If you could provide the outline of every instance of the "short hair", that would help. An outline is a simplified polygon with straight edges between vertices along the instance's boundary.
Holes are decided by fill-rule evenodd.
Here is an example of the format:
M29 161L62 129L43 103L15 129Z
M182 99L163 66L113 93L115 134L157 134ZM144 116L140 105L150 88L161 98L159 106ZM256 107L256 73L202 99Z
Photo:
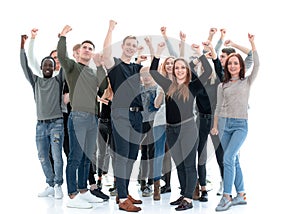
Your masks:
M130 35L126 36L123 40L123 43L121 44L125 44L125 41L128 39L135 39L137 42L138 43L137 37L132 35Z
M83 43L88 43L92 45L95 50L95 46L93 42L89 40L86 40L82 42L81 45L85 44Z
M233 48L229 48L231 47L227 48L224 48L221 50L222 52L228 54L226 55L230 55L232 53L236 53L235 49Z
M49 56L47 56L43 58L41 62L41 69L42 69L44 61L47 60L51 60L53 63L54 69L56 67L56 63L53 57Z
M79 44L74 45L73 47L73 51L74 51L78 50L81 46L81 44L77 43Z

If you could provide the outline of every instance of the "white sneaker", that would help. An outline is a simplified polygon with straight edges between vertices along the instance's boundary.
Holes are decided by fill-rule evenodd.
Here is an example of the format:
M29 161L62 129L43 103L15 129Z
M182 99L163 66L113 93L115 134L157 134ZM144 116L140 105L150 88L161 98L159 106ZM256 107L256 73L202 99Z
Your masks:
M89 209L93 207L91 204L86 201L82 199L81 199L79 194L77 194L73 199L69 199L66 205L67 207L72 208L85 209Z
M88 191L84 193L80 193L80 199L81 199L87 202L92 203L101 203L105 201L101 198L99 198L95 196L88 190Z
M47 196L53 197L54 195L54 188L50 186L47 186L43 192L38 193L38 197L49 197Z
M62 190L61 185L55 184L54 189L54 198L57 199L62 199L63 198L63 194Z

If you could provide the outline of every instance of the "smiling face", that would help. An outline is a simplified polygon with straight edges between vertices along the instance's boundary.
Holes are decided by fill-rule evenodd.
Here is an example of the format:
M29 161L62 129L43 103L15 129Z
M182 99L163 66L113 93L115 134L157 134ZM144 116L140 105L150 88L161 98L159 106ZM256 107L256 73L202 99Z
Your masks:
M188 76L188 69L187 65L184 60L178 59L180 60L176 60L174 64L173 72L177 80L178 84L184 83L186 80Z
M164 70L165 70L167 74L172 74L173 70L174 62L174 58L171 57L167 59L166 60L164 64Z
M53 74L53 72L55 68L54 66L55 66L54 60L53 60L49 58L44 60L43 60L41 69L42 69L43 74L44 78L51 78Z
M231 77L239 77L239 75L241 68L239 61L239 59L235 56L233 56L229 58L228 61L228 70L231 75Z
M137 51L138 47L138 42L136 38L134 37L127 37L129 38L125 38L122 45L123 55L124 57L128 58L132 58Z

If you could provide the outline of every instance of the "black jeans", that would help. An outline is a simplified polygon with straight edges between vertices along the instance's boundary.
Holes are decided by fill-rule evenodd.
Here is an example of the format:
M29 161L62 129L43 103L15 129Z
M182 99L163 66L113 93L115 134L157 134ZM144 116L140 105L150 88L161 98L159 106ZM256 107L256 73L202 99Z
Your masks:
M116 185L119 198L127 198L129 182L133 167L133 165L137 158L139 150L142 133L142 117L141 112L132 112L125 108L112 109L111 115L112 121L112 132L114 140L115 150L115 167Z
M213 143L214 149L221 176L223 179L223 150L218 136L214 135L210 135L210 132L210 131L212 127L213 117L204 116L198 115L197 118L197 122L199 133L199 142L197 152L198 150L198 179L201 187L202 186L206 186L206 167L207 157L211 154L207 154L207 144L208 136L209 134Z
M140 169L139 178L140 180L144 180L148 179L148 184L151 185L153 184L153 180L154 174L153 170L154 154L155 149L154 145L153 126L153 122L155 121L150 121L148 122L144 122L143 125L143 140L141 144L141 156Z
M176 165L178 177L181 189L180 194L188 198L192 198L193 192L196 185L197 180L196 159L196 154L198 145L197 136L197 128L196 124L194 120L190 120L190 121L178 126L174 125L167 125L166 131L167 137L167 142L169 149L171 155Z

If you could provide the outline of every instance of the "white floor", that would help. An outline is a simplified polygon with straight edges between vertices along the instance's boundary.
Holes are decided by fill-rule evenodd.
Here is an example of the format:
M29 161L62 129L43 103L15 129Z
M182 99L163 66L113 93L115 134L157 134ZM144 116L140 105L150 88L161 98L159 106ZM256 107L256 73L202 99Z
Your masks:
M231 207L226 213L239 214L268 213L298 213L299 189L299 173L298 150L293 147L275 146L284 141L278 140L270 140L266 137L255 136L250 134L242 148L240 161L243 170L248 203L247 205ZM5 213L61 214L79 214L120 213L127 213L119 210L115 202L115 197L111 197L109 201L99 204L95 204L92 209L84 210L67 208L66 203L68 199L67 192L67 187L65 181L62 187L65 195L62 200L57 200L53 198L41 198L37 197L38 192L45 188L45 180L37 155L36 148L34 142L35 137L33 128L35 124L28 124L28 128L18 130L18 135L12 133L10 136L14 137L15 141L8 140L2 141L1 157L1 173L0 180L1 188L0 201L1 205L0 212ZM136 181L139 162L137 161L134 167L133 178L130 184L130 194L143 200L142 209L139 213L179 213L168 203L179 197L179 187L176 170L172 170L172 192L167 194L162 194L162 199L159 201L153 201L152 197L143 198ZM208 161L208 177L212 182L213 189L209 192L209 200L206 204L198 201L193 201L194 208L183 212L186 213L216 213L215 208L221 198L215 194L219 187L220 176L214 155L211 155ZM112 184L112 177L109 172L108 180L105 184ZM103 191L108 194L109 186L104 185Z
M111 197L109 201L98 204L94 204L92 209L84 210L67 208L66 203L68 199L66 183L62 185L65 196L62 200L57 200L53 198L41 198L37 197L38 192L45 188L45 179L38 161L35 146L31 144L21 144L19 148L15 150L15 159L11 161L2 160L3 169L1 179L1 210L10 210L9 212L48 214L83 214L87 213L91 214L96 213L127 213L119 210L115 202L115 197ZM241 163L244 175L248 204L246 205L232 207L224 213L241 214L245 214L262 213L262 211L269 213L281 212L286 213L296 213L298 186L294 185L300 182L294 175L292 178L288 172L288 166L278 159L277 163L271 154L265 155L266 152L250 150L246 143L241 153ZM172 192L167 194L162 194L162 199L159 201L153 201L152 197L142 197L139 187L136 180L139 162L136 162L130 187L130 194L143 200L142 209L139 213L178 213L174 206L170 206L169 202L175 200L179 197L179 187L176 170L172 170ZM194 208L183 212L186 213L216 213L215 208L221 197L216 195L219 185L220 177L214 155L211 155L208 161L208 177L212 182L213 189L209 192L209 201L205 203L197 201L193 201ZM104 182L103 191L108 194L109 184L112 184L112 177L110 173Z

